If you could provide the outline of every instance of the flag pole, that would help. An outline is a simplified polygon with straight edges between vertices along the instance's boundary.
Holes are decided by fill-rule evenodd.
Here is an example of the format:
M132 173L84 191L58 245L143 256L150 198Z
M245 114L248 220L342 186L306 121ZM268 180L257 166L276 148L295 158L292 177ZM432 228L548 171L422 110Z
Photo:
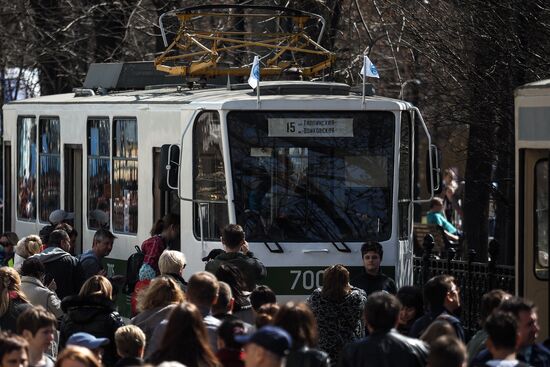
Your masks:
M256 88L257 94L257 108L260 108L261 103L260 96L260 80L258 80L258 83Z
M366 76L363 72L362 75L362 105L364 108L365 102L366 82ZM366 61L365 58L364 56L364 58L364 66Z

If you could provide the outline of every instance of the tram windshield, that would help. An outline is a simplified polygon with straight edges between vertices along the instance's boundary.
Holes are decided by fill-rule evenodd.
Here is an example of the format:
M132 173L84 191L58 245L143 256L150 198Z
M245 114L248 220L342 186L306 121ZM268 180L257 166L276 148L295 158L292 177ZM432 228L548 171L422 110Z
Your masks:
M387 240L391 234L392 200L395 123L394 113L388 112L273 112L233 111L228 113L227 120L237 221L245 230L249 241L278 241L299 242Z

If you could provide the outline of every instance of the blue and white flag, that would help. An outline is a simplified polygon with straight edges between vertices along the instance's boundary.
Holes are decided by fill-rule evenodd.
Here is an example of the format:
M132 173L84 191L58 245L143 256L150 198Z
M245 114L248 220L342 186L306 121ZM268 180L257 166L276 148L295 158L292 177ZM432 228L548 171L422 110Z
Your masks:
M370 60L367 55L364 55L364 62L363 66L361 70L361 75L368 77L379 78L379 74L377 69L375 65Z
M256 89L259 83L260 79L260 70L259 57L255 55L253 62L253 64L251 68L250 75L248 79L248 84L254 89Z

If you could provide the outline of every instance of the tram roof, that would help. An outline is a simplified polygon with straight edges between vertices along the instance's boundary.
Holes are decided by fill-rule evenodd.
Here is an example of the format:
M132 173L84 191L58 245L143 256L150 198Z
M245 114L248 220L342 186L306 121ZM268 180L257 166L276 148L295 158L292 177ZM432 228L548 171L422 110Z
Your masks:
M550 79L544 79L546 80L541 80L533 82L523 85L519 87L515 90L515 96L526 95L550 95Z
M159 104L171 105L176 104L188 105L190 109L203 106L220 109L257 109L257 94L250 87L241 85L234 85L230 88L222 87L195 89L189 89L173 86L161 87L153 89L111 92L101 95L78 96L74 93L61 94L44 96L23 100L13 101L6 105L51 104L130 104L138 105ZM338 83L292 81L276 82L269 81L261 83L260 89L261 108L283 108L285 104L296 106L300 103L315 104L320 102L319 109L333 108L338 105L340 109L361 109L362 95L355 93L351 93L349 85ZM409 104L405 101L379 96L365 96L365 109L402 110L409 108Z

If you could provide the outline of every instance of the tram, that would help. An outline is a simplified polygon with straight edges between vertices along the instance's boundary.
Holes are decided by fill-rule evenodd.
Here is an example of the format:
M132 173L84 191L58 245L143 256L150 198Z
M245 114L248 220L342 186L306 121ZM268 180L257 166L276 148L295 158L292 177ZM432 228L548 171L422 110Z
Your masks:
M186 275L205 269L201 259L212 249L221 247L219 230L230 222L244 226L250 248L268 269L266 282L282 299L303 297L319 286L325 266L340 263L355 271L362 268L360 246L367 240L379 241L384 247L383 267L401 285L412 283L412 225L417 166L420 160L427 161L423 168L438 170L429 153L433 148L428 130L418 109L405 101L354 92L348 85L321 81L261 80L261 97L246 84L233 84L229 78L225 86L214 87L182 82L178 85L144 85L155 78L144 64L93 64L83 87L73 93L54 95L12 102L4 106L5 214L12 219L7 227L22 236L37 232L47 223L49 212L59 208L75 213L75 224L81 235L78 253L89 249L98 223L94 213L101 211L107 215L109 228L118 236L107 262L108 274L125 274L125 259L146 239L155 220L167 213L178 213L181 218L181 250L187 257ZM224 74L232 77L249 73L250 68L221 70L215 65L167 66L157 59L156 68L168 74L214 76ZM190 9L176 12L181 19L189 19ZM432 195L436 180L430 175L428 190ZM422 139L427 142L421 151L414 143ZM205 7L195 7L192 19ZM291 17L310 15L296 11ZM138 70L139 78L132 78L132 71ZM277 62L272 64L264 70L277 68ZM123 83L132 84L130 89L121 87ZM316 66L302 69L314 72Z
M549 194L550 122L550 80L543 80L522 86L515 90L516 182L516 289L518 294L534 301L538 308L539 324L541 328L540 335L542 341L549 336L550 324L549 309L548 254L548 246L550 233L549 226L549 216L550 198Z

